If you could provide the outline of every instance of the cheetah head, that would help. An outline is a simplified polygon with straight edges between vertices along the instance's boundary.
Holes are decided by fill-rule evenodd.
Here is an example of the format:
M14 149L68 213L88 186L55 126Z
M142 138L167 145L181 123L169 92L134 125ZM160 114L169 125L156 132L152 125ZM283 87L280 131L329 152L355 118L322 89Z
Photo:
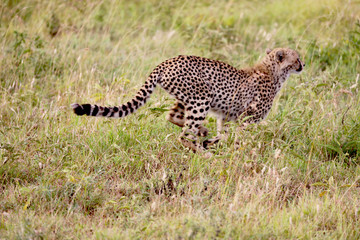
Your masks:
M277 48L272 50L268 49L266 52L268 57L272 63L273 65L275 62L275 66L276 70L281 72L282 73L293 74L291 73L299 74L303 69L305 65L301 60L298 53L294 50L287 48Z

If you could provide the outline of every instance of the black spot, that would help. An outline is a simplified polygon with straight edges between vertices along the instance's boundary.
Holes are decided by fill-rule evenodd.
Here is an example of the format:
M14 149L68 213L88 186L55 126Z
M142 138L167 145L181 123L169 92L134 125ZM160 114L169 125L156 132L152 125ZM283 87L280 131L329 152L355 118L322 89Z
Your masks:
M96 105L94 105L94 110L93 108L92 116L96 116L99 110L98 106Z
M126 105L122 105L122 109L123 111L127 111L127 109Z
M104 116L105 116L109 113L110 109L107 107L105 107L104 110L105 111L101 114Z
M89 104L84 104L83 106L82 104L83 111L84 109L84 114L88 115L89 117L91 109L91 105Z
M143 97L137 96L136 95L136 99L140 101L144 100L143 99Z
M119 117L122 117L123 113L123 111L119 111Z
M113 111L116 112L120 111L119 110L119 108L117 107L113 107Z
M209 144L213 144L212 145L217 143L221 140L219 139L207 139L209 140L205 140L203 143L203 147L206 149L207 148Z
M133 104L135 107L136 108L137 108L139 104L136 100L132 100Z
M80 115L80 116L85 114L85 112L82 106L77 104L75 105L78 105L74 108L73 109L73 110L76 115Z

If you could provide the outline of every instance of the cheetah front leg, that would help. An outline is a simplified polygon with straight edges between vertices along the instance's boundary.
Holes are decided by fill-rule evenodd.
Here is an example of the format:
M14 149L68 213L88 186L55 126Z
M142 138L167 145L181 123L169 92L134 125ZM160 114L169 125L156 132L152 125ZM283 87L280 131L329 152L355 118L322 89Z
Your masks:
M205 104L206 100L197 106L193 105L191 106L187 106L185 110L185 122L182 133L179 138L180 142L185 146L189 148L195 152L203 153L206 149L198 142L198 136L207 136L208 130L202 125L204 121L207 114L209 107ZM212 154L208 152L205 153L205 157L210 157Z
M228 126L223 124L226 122L224 118L222 117L218 117L217 120L217 135L213 138L207 140L203 142L203 147L206 149L218 143L219 143L219 141L227 139L229 134L228 131Z

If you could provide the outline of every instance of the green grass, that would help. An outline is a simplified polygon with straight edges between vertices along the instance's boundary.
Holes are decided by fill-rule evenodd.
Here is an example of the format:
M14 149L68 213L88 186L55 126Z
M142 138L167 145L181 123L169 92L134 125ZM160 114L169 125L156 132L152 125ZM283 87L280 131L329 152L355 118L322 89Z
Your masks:
M360 239L360 233L360 63L360 1L323 0L233 1L110 1L68 1L4 0L0 5L0 239L221 239ZM265 55L265 49L274 47L290 47L298 50L307 65L302 75L291 77L277 98L266 121L239 131L236 124L231 124L232 136L214 149L214 158L207 159L184 148L177 140L181 129L165 120L166 110L174 101L162 90L157 90L148 103L135 114L120 120L76 117L71 111L70 104L74 102L114 105L131 99L153 68L166 59L182 54L198 55L224 61L239 68L253 64ZM207 127L215 134L214 118L209 117ZM239 149L234 144L236 137L241 140Z

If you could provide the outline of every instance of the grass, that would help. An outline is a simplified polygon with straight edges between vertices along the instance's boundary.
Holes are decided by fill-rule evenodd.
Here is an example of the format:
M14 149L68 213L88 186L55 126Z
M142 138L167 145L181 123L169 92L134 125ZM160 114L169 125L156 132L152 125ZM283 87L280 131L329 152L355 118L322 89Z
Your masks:
M210 239L313 239L360 239L360 95L360 37L359 2L350 0L293 1L289 0L267 1L99 1L68 1L4 0L0 5L0 239ZM306 63L303 75L291 77L277 98L268 118L260 124L249 126L240 132L231 123L232 137L213 150L215 156L209 160L192 153L180 145L177 139L181 129L165 121L166 111L174 101L162 90L157 90L148 103L136 113L124 119L116 120L78 117L71 113L70 104L74 102L89 102L109 105L118 104L131 98L155 66L168 58L181 54L192 54L221 60L240 68L252 64L265 55L265 50L276 46L296 48ZM215 135L215 120L210 117L207 124ZM234 138L241 139L240 147L235 149Z

